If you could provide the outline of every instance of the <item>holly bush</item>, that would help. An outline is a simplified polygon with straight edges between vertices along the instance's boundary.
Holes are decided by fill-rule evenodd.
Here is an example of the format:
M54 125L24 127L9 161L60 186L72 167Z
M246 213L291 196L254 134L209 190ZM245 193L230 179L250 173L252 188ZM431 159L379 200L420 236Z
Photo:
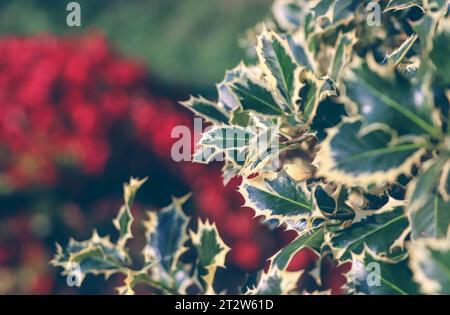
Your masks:
M249 294L330 293L325 287L324 268L330 262L338 266L352 266L346 277L345 291L349 294L450 294L450 197L450 132L449 125L450 79L450 22L447 0L396 0L386 1L320 0L315 1L279 0L274 3L272 17L256 28L256 40L249 34L249 42L254 44L259 63L252 65L241 64L226 73L224 80L217 85L218 101L209 101L202 97L193 97L182 104L212 124L203 134L192 159L204 164L224 157L223 177L225 182L236 176L243 178L239 190L249 207L268 224L282 226L297 233L298 237L274 255L265 271L243 286L243 292ZM187 220L181 209L182 198L158 213L153 213L145 224L147 244L143 251L145 263L137 269L131 269L125 244L130 235L130 201L141 182L133 180L125 188L125 204L114 221L120 235L115 243L94 233L93 239L83 242L71 241L66 249L59 248L54 263L70 273L71 263L79 263L82 273L109 274L119 272L126 274L125 286L119 289L122 294L131 292L135 284L142 281L165 293L185 293L187 287L198 293L214 293L213 280L217 268L223 266L228 247L221 241L214 225L200 221L196 231L186 232ZM307 248L321 256L315 268L297 271L289 267L297 254ZM197 258L193 264L184 263L181 258L186 245L193 250ZM306 280L312 283L310 290L304 290L298 285Z

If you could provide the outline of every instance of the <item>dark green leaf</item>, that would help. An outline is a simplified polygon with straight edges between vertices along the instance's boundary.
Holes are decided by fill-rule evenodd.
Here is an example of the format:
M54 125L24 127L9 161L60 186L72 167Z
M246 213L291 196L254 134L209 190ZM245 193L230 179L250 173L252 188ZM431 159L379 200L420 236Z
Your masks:
M310 193L304 185L300 185L295 182L288 176L279 174L275 179L266 179L261 176L252 180L244 179L240 187L240 191L246 201L246 205L254 209L257 216L262 215L268 220L275 219L281 223L291 221L295 223L304 218L307 218L313 211L312 198Z
M332 246L338 250L338 259L347 259L351 257L351 253L360 254L366 246L379 257L383 256L385 257L392 253L394 246L401 246L405 237L407 236L409 224L402 206L396 204L393 200L377 213L367 217L343 230L337 233L332 237L331 242Z
M229 119L229 115L226 111L219 107L219 105L214 103L207 100L202 97L197 98L191 97L188 101L180 103L189 109L196 114L202 117L210 122L221 123L228 123Z
M259 84L254 82L250 79L244 81L237 81L233 82L230 86L231 90L237 95L240 102L244 110L252 110L258 113L269 115L282 115L283 111L280 106L275 99L271 92L265 87Z

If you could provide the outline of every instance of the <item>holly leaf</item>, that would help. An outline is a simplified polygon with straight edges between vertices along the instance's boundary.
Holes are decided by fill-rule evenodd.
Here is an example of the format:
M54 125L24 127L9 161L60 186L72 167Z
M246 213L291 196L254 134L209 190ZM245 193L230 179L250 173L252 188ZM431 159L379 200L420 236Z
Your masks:
M133 220L131 213L131 209L134 201L135 195L146 179L142 180L131 178L129 183L124 184L124 204L120 209L118 214L113 223L119 233L119 237L116 244L111 242L108 236L102 237L94 230L92 237L88 240L80 242L70 239L68 245L64 248L57 244L57 252L51 263L55 266L64 268L63 275L69 275L74 272L79 279L77 284L81 285L81 283L87 274L104 275L106 278L115 273L123 273L128 267L131 261L124 244L132 237L131 231L131 227Z
M255 137L255 134L247 128L244 128L236 126L221 126L217 127L214 127L202 134L199 144L201 145L200 149L196 151L194 158L195 161L204 161L208 163L218 155L224 153L228 159L233 161L239 164L243 164L246 160L250 141Z
M201 285L204 289L206 294L214 294L213 283L216 272L219 267L225 268L225 258L230 249L222 240L215 225L208 222L209 221L203 222L199 219L197 232L190 231L190 234L192 242L197 251L197 276Z
M420 286L422 292L426 294L450 294L450 268L449 264L450 260L450 240L445 238L440 239L428 238L424 238L415 241L410 248L410 266L414 275L414 279Z
M419 162L424 152L424 141L418 138L397 138L394 132L388 127L381 125L370 125L364 128L361 119L357 118L343 120L338 126L328 130L328 136L324 141L321 149L316 160L320 165L318 175L340 183L347 183L351 185L358 185L381 184L394 182L400 174L408 173L413 165Z
M414 86L405 78L399 74L392 65L378 65L372 58L368 58L367 62L358 61L359 65L353 67L352 71L347 71L344 78L345 88L345 96L342 97L343 102L349 105L352 110L360 114L364 119L367 124L378 123L382 123L388 125L400 135L422 135L427 134L439 138L442 132L433 125L432 117L432 109L426 101L425 103L426 95L421 86Z
M189 109L195 114L204 118L206 121L216 123L228 123L229 119L229 114L217 104L214 103L202 97L195 97L191 96L189 100L184 102L180 102L180 104Z
M404 10L410 8L414 6L421 8L423 10L422 2L424 2L421 0L390 0L387 5L384 11L384 12L393 11Z
M396 67L403 61L406 55L410 50L418 38L418 35L414 34L410 36L401 44L403 45L400 46L391 53L387 55L385 61L392 64Z
M347 285L358 292L373 295L415 295L419 294L419 288L412 280L413 274L408 265L408 259L404 259L396 263L390 263L383 260L379 259L369 251L365 250L362 261L357 260L353 262L352 269L349 274L349 279L351 282Z
M424 237L442 237L446 236L448 228L450 224L450 201L445 202L439 191L439 185L443 176L444 168L447 161L444 157L436 161L432 160L425 166L426 170L409 185L408 192L408 197L409 203L408 210L408 214L411 224L412 237L416 239Z
M409 223L403 209L403 203L397 201L391 200L388 204L381 209L375 214L368 216L357 223L355 223L333 235L330 241L332 246L337 250L337 259L349 259L352 253L357 254L361 254L365 247L369 249L378 257L387 257L392 253L395 248L401 248L405 239L409 232Z
M336 91L334 89L334 83L330 82L326 79L318 79L311 71L305 70L301 72L300 77L301 86L299 90L300 99L298 100L300 113L301 113L304 120L307 124L311 124L316 115L319 103L329 96L336 95Z
M237 97L241 105L244 110L250 110L262 114L275 116L279 115L283 115L284 112L278 103L274 96L268 88L258 83L252 79L245 80L236 80L229 84L230 88Z
M180 256L188 249L184 245L189 238L187 232L187 227L189 223L189 218L183 213L182 205L189 199L190 194L180 199L174 198L171 204L157 212L148 212L148 220L144 222L146 243L143 252L146 263L155 263L161 266L164 271L168 274L174 273L177 268Z
M313 212L314 208L311 194L304 183L298 184L288 176L283 174L278 174L273 178L268 178L261 176L254 179L244 179L239 188L240 192L245 199L245 206L251 207L255 212L255 216L263 216L266 221L274 219L278 221L280 225L283 223L296 223L302 219L308 218Z
M246 128L235 126L221 126L217 127L214 127L202 134L202 136L199 143L204 146L211 146L223 151L230 150L243 150L248 146L250 141L254 135L254 133Z
M243 80L251 78L255 80L259 80L261 78L262 74L259 68L255 67L248 68L244 63L245 62L241 62L234 68L226 71L224 78L221 82L217 84L218 102L220 107L222 107L227 110L236 110L240 105L239 101L236 95L231 91L229 84L236 80L241 79Z
M334 196L330 196L319 184L314 191L314 195L317 205L323 214L327 219L332 220L339 222L343 222L348 221L354 219L355 214L352 208L346 204L348 196L347 192L342 187L338 189Z
M263 32L258 38L258 43L256 49L259 59L262 68L270 86L282 96L288 108L293 109L295 103L298 98L299 82L299 74L301 69L293 56L288 41L272 31L267 31L265 28Z
M330 64L330 67L328 73L330 77L334 82L338 82L343 73L343 69L348 65L351 59L352 55L353 47L357 40L355 32L343 34L339 32L338 38L336 42L336 48L334 52L333 58Z
M124 184L124 196L123 194L124 201L124 205L121 207L117 216L113 221L114 225L119 232L119 236L118 245L123 247L128 239L132 238L131 227L134 219L131 213L131 209L134 202L134 199L137 192L147 179L140 180L133 178L131 178L129 183Z
M247 291L246 295L284 295L295 289L301 274L301 272L290 272L282 271L276 267L270 269L268 273L263 273L256 287Z
M57 244L57 251L54 258L51 262L52 266L61 267L65 270L61 274L67 276L72 274L77 277L77 285L81 285L84 279L87 274L100 275L104 275L106 279L115 273L122 272L122 268L124 268L129 264L130 259L127 253L123 248L112 243L108 237L100 237L96 231L94 231L92 237L88 240L80 242L70 239L68 245L64 248Z
M271 258L271 265L283 270L289 265L289 263L296 253L305 248L309 248L319 252L320 248L324 242L324 236L325 232L323 227L320 227L308 230L300 232L299 236L286 246L284 247Z

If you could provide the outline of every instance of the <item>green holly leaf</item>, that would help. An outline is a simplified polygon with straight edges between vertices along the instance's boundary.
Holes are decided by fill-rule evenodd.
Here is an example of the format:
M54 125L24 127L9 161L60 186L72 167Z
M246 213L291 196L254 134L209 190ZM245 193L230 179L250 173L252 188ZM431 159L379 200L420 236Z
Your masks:
M321 212L327 219L342 223L351 220L355 218L355 213L351 207L346 204L348 196L346 190L341 187L331 196L324 190L320 184L314 189L314 195L317 205Z
M199 150L197 150L194 156L194 161L203 161L207 163L220 154L225 154L228 160L234 161L238 164L243 164L246 160L250 141L255 137L255 133L248 129L237 126L221 126L217 127L213 127L209 130L203 133L199 143L201 146Z
M230 249L222 240L215 225L208 222L209 221L203 222L199 219L198 224L197 232L190 231L190 234L193 245L197 251L197 277L206 294L214 294L213 281L218 267L225 268L225 258Z
M391 200L388 204L374 214L367 217L334 234L330 241L332 245L336 250L338 259L349 259L352 254L360 254L366 247L379 257L389 257L395 248L401 248L405 239L409 232L409 223L403 208L403 202Z
M369 251L365 251L361 261L357 260L353 261L352 269L350 272L349 280L351 281L348 285L358 293L362 293L374 295L417 295L419 292L418 286L411 280L413 278L413 274L408 265L408 259L404 259L396 263L390 263L377 258Z
M239 100L241 105L244 110L250 110L262 114L275 116L279 115L283 115L284 111L282 109L274 96L268 88L258 83L252 79L245 80L238 80L233 82L229 85L234 94L236 95Z
M422 292L426 294L450 294L450 240L445 238L440 239L428 238L424 238L415 241L410 248L410 266L414 275L414 279L420 286Z
M279 167L279 157L282 151L287 150L287 146L281 145L279 142L279 126L269 126L263 125L258 127L258 132L251 140L248 150L246 161L241 172L242 176L246 176L257 173L270 172Z
M433 108L425 101L426 97L426 93L421 86L414 86L405 78L398 73L392 65L379 65L370 57L367 62L362 62L357 66L353 67L352 71L347 71L344 79L346 96L342 100L349 105L352 110L359 113L368 124L377 123L382 123L387 125L396 130L399 135L422 135L427 134L439 138L442 132L433 124L432 115Z
M255 134L251 131L246 128L235 126L220 126L218 127L214 127L202 134L202 136L200 140L200 144L204 146L211 146L223 151L230 150L243 150L248 147L249 143Z
M246 293L248 295L284 295L295 289L301 274L301 272L290 272L282 271L277 268L271 268L268 273L263 273L256 287L248 290Z
M393 64L395 68L396 67L403 61L406 55L410 50L418 38L418 35L414 34L409 37L396 49L393 52L386 56L386 60L387 62Z
M87 274L100 275L104 275L106 279L115 273L120 273L130 263L130 259L127 253L123 248L112 243L108 237L100 237L95 230L92 236L89 240L80 242L70 239L68 245L64 248L57 244L57 251L54 258L51 262L53 266L64 268L62 274L67 276L73 273L78 277L77 284L81 284Z
M134 201L135 195L146 179L141 180L132 178L129 183L124 184L124 204L120 209L118 214L113 223L119 233L119 237L116 243L111 243L109 236L101 237L94 231L92 237L88 240L80 242L71 239L66 247L64 248L57 244L57 252L51 263L55 266L64 268L63 274L68 275L76 269L80 284L87 274L102 275L108 278L111 274L118 273L122 273L127 269L130 262L130 258L125 247L126 241L132 237L131 231L131 227L133 220L131 209Z
M144 224L146 230L145 234L146 242L143 252L146 263L155 263L160 265L167 274L171 274L177 269L180 256L188 249L184 245L189 238L187 232L187 227L189 223L189 219L183 212L182 206L191 195L188 195L180 199L174 198L171 204L157 212L148 212L149 219Z
M139 180L132 177L129 183L124 184L124 205L121 207L117 216L114 220L113 223L116 228L119 232L119 239L118 244L123 247L128 239L132 238L131 227L134 219L131 213L131 209L134 201L135 196L140 187L144 184L147 179Z
M242 61L235 68L226 71L224 78L221 82L217 84L217 90L219 101L218 103L224 108L228 110L237 110L240 104L236 95L232 91L229 85L235 80L242 79L242 80L252 78L256 80L260 79L259 69L255 68L256 67L251 68L247 67Z
M189 100L184 102L180 102L180 104L191 110L195 114L204 118L206 121L216 123L228 123L229 119L229 114L222 108L217 104L213 103L202 97L191 97Z
M339 80L343 73L343 69L348 65L352 57L353 47L357 40L355 31L351 33L345 33L347 34L339 33L339 35L336 44L336 48L334 52L333 58L330 64L330 68L328 72L330 78L336 82Z
M319 252L320 249L324 241L325 232L323 227L318 227L312 229L303 231L299 233L298 237L286 246L284 247L271 258L271 266L275 266L281 270L284 270L288 265L292 258L301 250L305 248L309 248Z
M387 5L384 11L384 12L393 11L403 10L406 9L416 6L422 9L423 11L423 7L422 0L390 0Z
M408 213L411 223L412 237L416 239L424 237L444 237L447 233L448 228L450 224L450 201L445 202L439 191L439 185L444 175L444 166L449 163L444 157L435 161L430 161L426 166L426 170L418 177L414 181L410 186L408 192L408 201L409 199Z
M299 90L300 99L298 100L300 113L301 113L304 120L307 124L311 124L316 115L319 103L329 96L336 95L336 92L334 88L334 83L330 82L326 79L319 79L311 72L307 70L301 71L300 78L301 86Z
M268 32L265 28L263 32L258 38L258 44L256 48L260 63L266 77L270 86L282 96L288 108L293 109L295 103L298 98L298 91L300 87L299 80L300 68L292 54L288 41L272 31Z
M330 129L317 158L320 167L318 171L318 175L340 183L347 183L351 185L358 185L381 184L394 182L399 175L410 172L411 167L419 161L424 152L424 141L418 138L397 138L394 132L384 125L370 125L364 128L361 119L346 119L337 127Z
M274 219L278 221L280 225L283 223L296 223L302 219L306 219L312 214L314 209L312 196L304 183L297 183L287 175L279 174L273 178L268 178L261 176L254 179L244 179L239 188L240 192L245 199L245 206L251 207L255 212L255 216L263 216L266 220L270 220Z

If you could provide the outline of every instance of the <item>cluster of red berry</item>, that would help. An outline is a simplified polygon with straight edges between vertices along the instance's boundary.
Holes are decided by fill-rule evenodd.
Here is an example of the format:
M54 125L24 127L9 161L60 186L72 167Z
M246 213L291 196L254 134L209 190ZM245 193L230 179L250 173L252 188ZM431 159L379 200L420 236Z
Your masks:
M3 180L10 186L22 188L35 183L51 185L58 181L58 164L75 164L87 174L97 174L101 172L109 155L108 135L113 123L129 114L129 107L137 86L145 75L142 67L133 61L119 58L112 53L102 36L89 36L79 39L61 39L50 36L38 36L25 38L9 37L0 39L0 106L2 114L0 118L0 171Z

